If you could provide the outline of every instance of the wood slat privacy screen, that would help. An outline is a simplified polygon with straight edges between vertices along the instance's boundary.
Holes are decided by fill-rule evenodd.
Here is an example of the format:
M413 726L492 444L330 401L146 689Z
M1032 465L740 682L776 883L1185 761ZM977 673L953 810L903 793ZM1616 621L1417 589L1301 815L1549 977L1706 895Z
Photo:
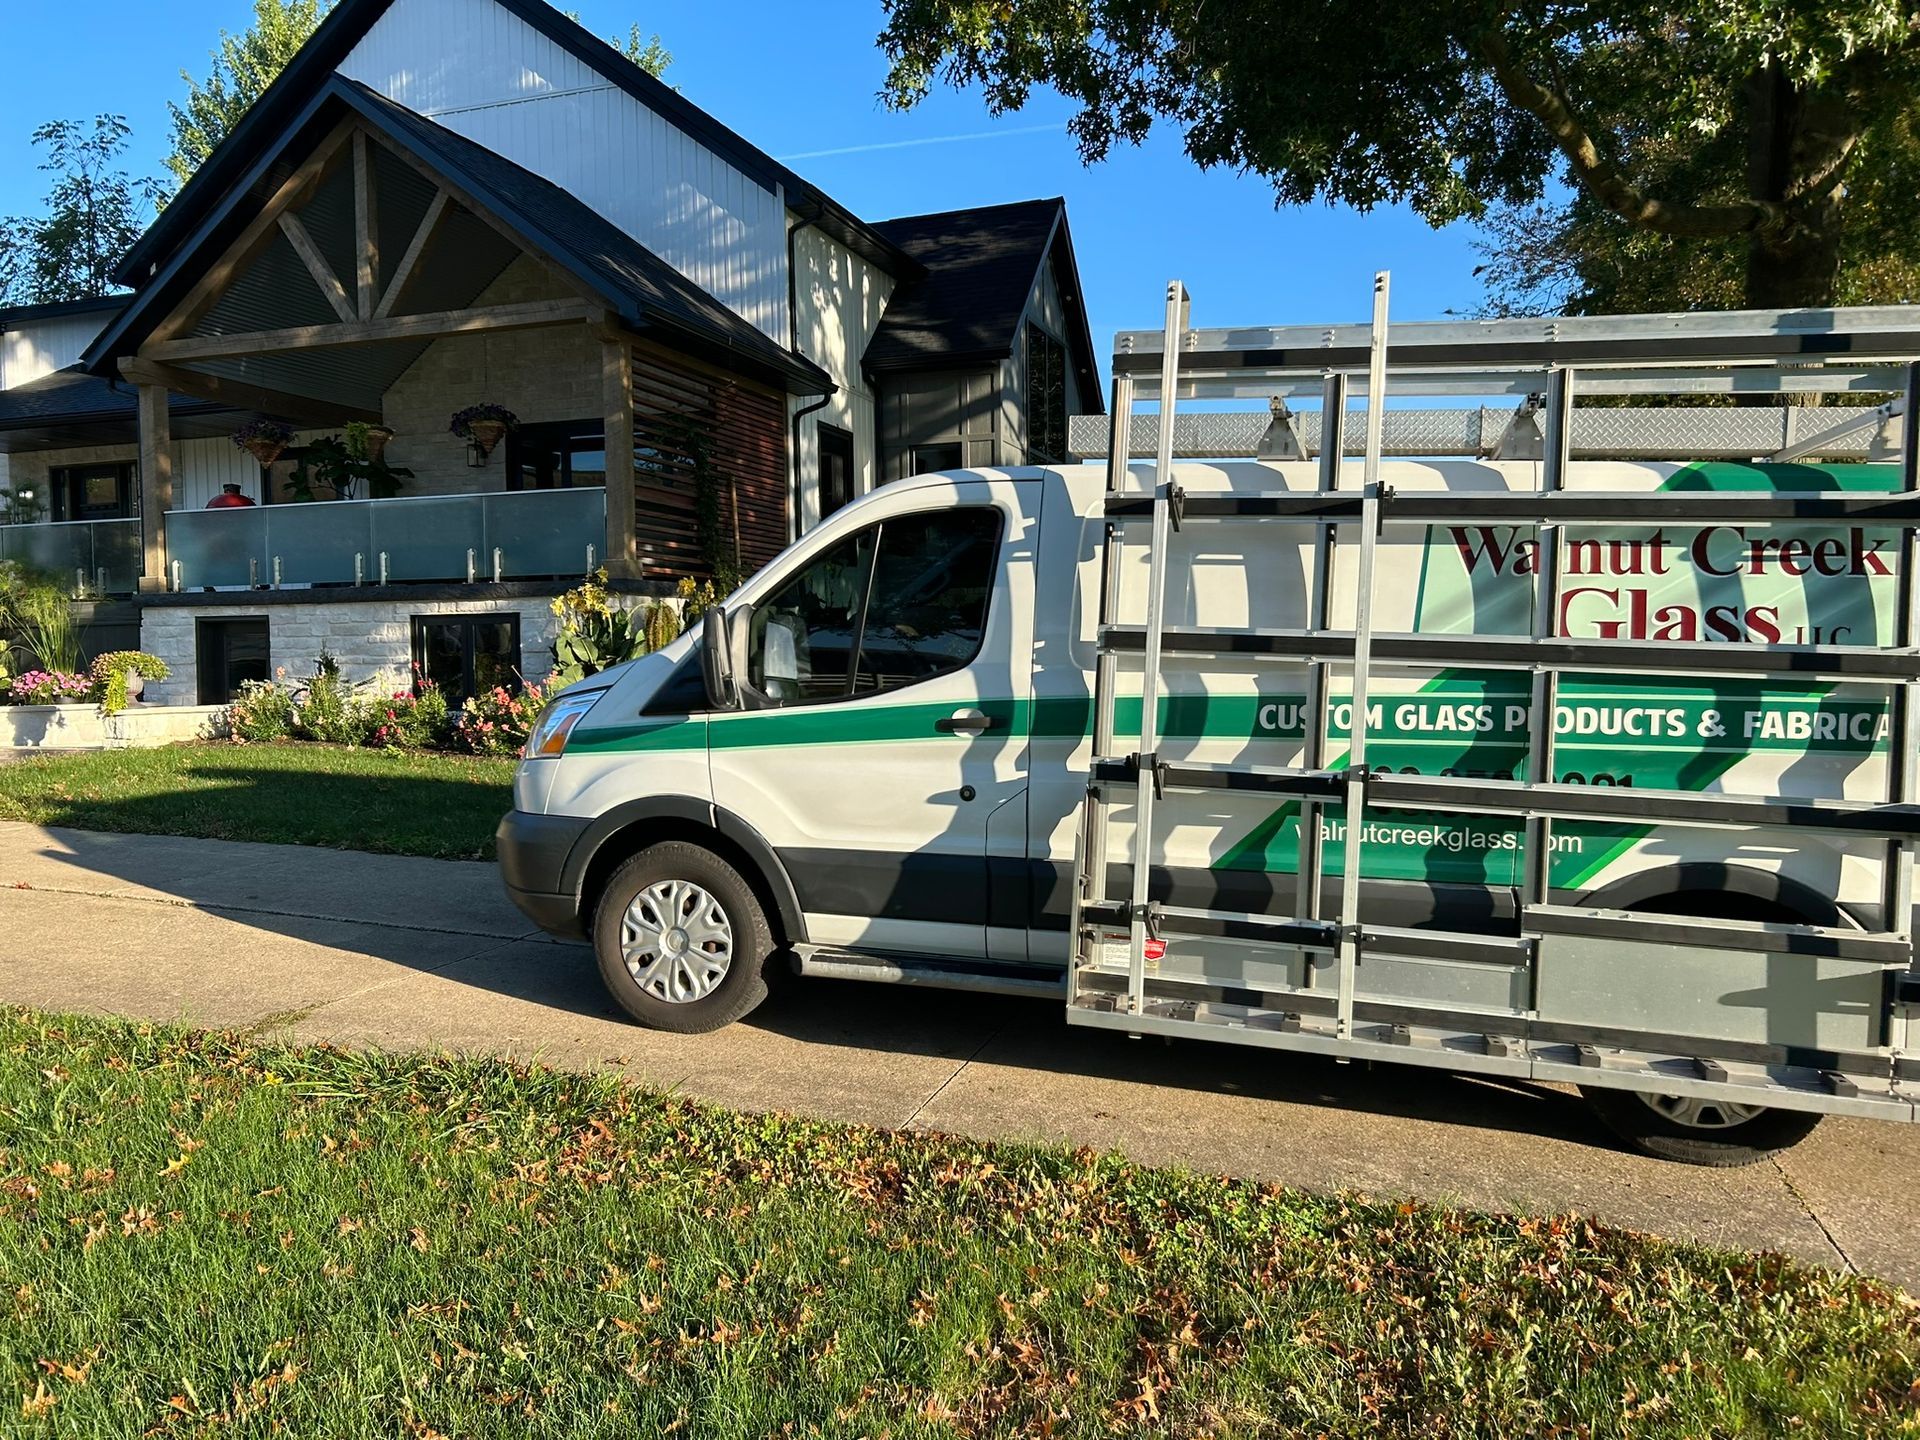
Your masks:
M636 540L642 572L653 578L705 577L712 572L699 537L698 478L703 464L717 486L720 531L724 540L738 552L742 573L751 574L786 546L786 410L780 398L704 373L679 368L645 353L634 353L632 376L636 478Z

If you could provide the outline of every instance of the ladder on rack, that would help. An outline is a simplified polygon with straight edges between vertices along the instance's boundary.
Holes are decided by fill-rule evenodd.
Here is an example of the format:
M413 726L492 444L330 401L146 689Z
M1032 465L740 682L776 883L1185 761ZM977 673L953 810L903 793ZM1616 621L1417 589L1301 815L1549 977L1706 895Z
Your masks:
M1376 275L1371 325L1305 332L1193 331L1184 286L1169 285L1161 343L1126 335L1115 362L1089 775L1075 860L1068 1020L1079 1024L1779 1106L1915 1120L1920 1073L1920 990L1913 975L1914 852L1920 813L1920 424L1904 427L1897 490L1609 491L1567 489L1570 419L1575 394L1821 388L1818 364L1830 360L1832 388L1898 388L1910 412L1920 388L1920 322L1905 312L1868 312L1841 344L1814 322L1747 315L1552 322L1552 327L1388 326L1388 276ZM1898 531L1892 645L1753 644L1574 638L1557 632L1567 526L1832 523ZM1879 686L1891 699L1887 794L1875 801L1559 784L1553 754L1558 681L1567 672L1642 677L1650 684L1698 676ZM1885 844L1881 930L1691 918L1556 903L1548 864L1556 821L1626 822L1733 830L1796 830ZM1375 811L1508 817L1523 827L1515 934L1388 926L1368 914L1362 836ZM1527 676L1530 734L1523 772L1510 779L1384 772L1368 767L1369 683L1378 671L1444 667ZM1463 523L1533 529L1532 634L1395 633L1376 626L1380 537L1388 527ZM1544 392L1544 451L1538 490L1395 491L1380 474L1387 394L1403 369L1412 393ZM1302 808L1292 915L1175 904L1155 887L1168 796L1187 794L1227 804L1296 803ZM1161 723L1167 670L1211 658L1304 670L1305 733L1296 766L1169 760ZM1317 386L1322 405L1315 489L1205 490L1182 486L1173 466L1176 399L1301 392ZM1300 628L1170 626L1169 585L1182 578L1175 537L1190 525L1294 526L1312 555ZM1880 996L1857 1030L1810 1021L1787 1040L1709 1023L1656 1024L1595 996L1595 966L1694 993L1647 997L1639 1012L1695 1015L1732 982L1778 957L1842 981L1849 1002ZM1520 977L1515 1002L1503 1007L1369 988L1369 964L1387 958L1461 967L1505 966ZM1144 486L1124 443L1139 399L1159 403L1156 461ZM1244 983L1235 964L1252 946L1300 955L1295 983ZM1363 388L1365 433L1359 489L1340 485L1350 394ZM1346 763L1330 769L1325 744L1336 676L1351 676ZM1345 820L1336 915L1326 914L1322 814ZM1122 623L1123 554L1146 547L1144 620ZM1115 724L1122 658L1139 662L1139 733L1122 738ZM1333 629L1335 550L1353 554L1356 596L1351 628ZM1108 843L1115 807L1131 809L1131 841L1120 864ZM1189 967L1163 963L1176 945L1204 956Z

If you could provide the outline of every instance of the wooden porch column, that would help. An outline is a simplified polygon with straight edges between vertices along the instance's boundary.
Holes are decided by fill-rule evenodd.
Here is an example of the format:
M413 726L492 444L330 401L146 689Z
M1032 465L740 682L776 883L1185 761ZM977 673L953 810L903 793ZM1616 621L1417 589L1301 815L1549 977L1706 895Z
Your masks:
M628 339L603 336L601 342L606 478L605 491L606 513L605 563L611 578L637 578L640 570L636 550L636 507L631 347Z
M168 589L166 518L173 499L173 461L167 388L144 382L138 386L139 461L143 556L143 573L138 586L143 593Z

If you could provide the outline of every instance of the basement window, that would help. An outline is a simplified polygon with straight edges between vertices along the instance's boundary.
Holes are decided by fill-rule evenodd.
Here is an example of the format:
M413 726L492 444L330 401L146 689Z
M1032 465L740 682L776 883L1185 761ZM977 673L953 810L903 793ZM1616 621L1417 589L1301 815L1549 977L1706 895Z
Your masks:
M250 681L265 682L270 676L269 621L263 617L201 619L196 622L197 701L202 705L225 705L238 697L242 685Z
M516 693L521 687L521 652L520 615L512 612L488 612L479 614L414 616L412 622L412 651L417 681L437 684L451 708L457 708L469 698L501 686Z

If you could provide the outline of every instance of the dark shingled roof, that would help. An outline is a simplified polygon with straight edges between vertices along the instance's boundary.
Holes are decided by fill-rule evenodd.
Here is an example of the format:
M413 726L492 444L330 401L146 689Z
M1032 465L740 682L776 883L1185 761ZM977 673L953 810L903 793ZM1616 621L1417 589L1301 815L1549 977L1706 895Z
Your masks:
M898 285L864 357L865 367L875 371L921 368L1010 356L1022 314L1064 206L1063 199L1053 198L894 219L875 226L887 239L927 268L925 277Z
M797 394L829 393L836 387L823 369L779 344L560 187L353 81L336 76L323 86L303 115L255 165L267 169L302 137L323 132L344 105L467 193L534 248L571 273L633 327L724 366L775 375ZM219 235L250 218L258 201L254 185L235 186L200 221L207 243L185 245L89 350L84 363L97 370L137 347L149 328L171 309L201 268L220 253Z
M132 385L115 385L106 377L92 375L76 364L0 392L0 453L62 446L128 443L137 440L137 394ZM179 436L220 433L221 425L231 429L232 418L216 423L205 417L232 417L237 411L229 405L173 394L169 406Z

